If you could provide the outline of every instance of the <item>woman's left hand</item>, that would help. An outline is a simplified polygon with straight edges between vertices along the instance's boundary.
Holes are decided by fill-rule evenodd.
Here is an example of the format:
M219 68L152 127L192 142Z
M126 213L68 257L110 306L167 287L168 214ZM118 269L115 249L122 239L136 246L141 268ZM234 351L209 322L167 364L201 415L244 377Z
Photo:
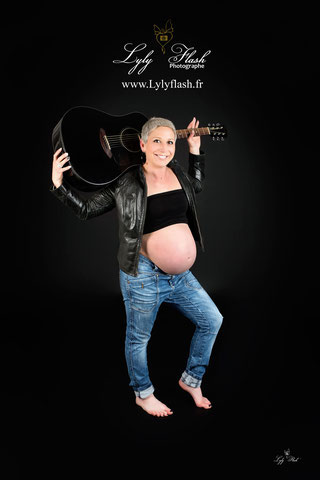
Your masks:
M200 136L195 136L193 131L188 137L187 139L189 146L189 152L195 155L199 155L200 153L200 147L201 141ZM192 121L189 124L187 128L189 129L194 128L198 128L199 124L199 120L198 122L195 117L194 117Z

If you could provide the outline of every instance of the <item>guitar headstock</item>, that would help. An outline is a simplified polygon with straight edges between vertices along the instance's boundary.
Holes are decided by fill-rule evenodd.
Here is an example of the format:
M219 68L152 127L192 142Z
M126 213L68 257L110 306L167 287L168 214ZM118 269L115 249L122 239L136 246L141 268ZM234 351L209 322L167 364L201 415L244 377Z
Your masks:
M209 131L213 141L224 141L224 140L227 136L227 131L225 127L219 123L211 123L213 124L208 124Z

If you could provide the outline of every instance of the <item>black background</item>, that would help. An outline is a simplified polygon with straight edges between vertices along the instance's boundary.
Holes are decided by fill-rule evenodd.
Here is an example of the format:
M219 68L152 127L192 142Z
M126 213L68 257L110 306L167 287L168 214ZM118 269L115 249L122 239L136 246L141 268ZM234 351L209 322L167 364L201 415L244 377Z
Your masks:
M118 8L77 10L77 16L29 9L8 17L3 29L3 117L6 125L2 146L3 276L4 280L1 331L3 425L0 443L8 478L56 478L62 474L75 478L81 473L90 478L105 478L115 466L119 475L125 471L144 476L155 472L169 475L174 465L189 473L218 475L254 473L260 477L312 478L317 470L317 321L317 236L316 79L315 27L312 12L281 12L276 8L229 12L229 7L207 10L202 6L185 7L184 14L161 5L160 10ZM224 144L213 144L209 138L201 139L207 158L205 190L196 198L207 252L200 252L192 270L225 316L202 389L214 405L211 411L200 411L176 384L187 357L193 326L163 304L149 346L150 369L157 396L174 410L172 418L151 418L135 405L126 370L124 355L125 316L118 283L117 247L118 243L116 212L82 223L49 193L52 160L51 131L66 110L75 105L88 105L116 115L133 111L170 118L178 128L185 128L194 115L205 125L216 120L226 125L230 135ZM211 49L204 71L168 70L167 59L153 37L153 23L163 27L169 17L173 22L174 40L196 48L199 54ZM123 44L145 42L154 52L154 61L142 75L128 75L128 65L115 65L111 61L124 58ZM203 80L202 90L173 89L169 90L123 89L121 81L151 79L177 80ZM276 465L275 458L289 448L298 461ZM186 166L186 143L177 143L177 159Z

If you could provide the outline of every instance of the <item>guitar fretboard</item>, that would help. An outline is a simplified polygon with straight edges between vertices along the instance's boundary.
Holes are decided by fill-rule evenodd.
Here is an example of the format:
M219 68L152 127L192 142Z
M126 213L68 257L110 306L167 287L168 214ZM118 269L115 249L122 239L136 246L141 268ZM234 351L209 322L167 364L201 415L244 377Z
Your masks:
M187 138L192 131L194 132L195 136L208 135L210 134L210 130L209 127L199 127L201 128L186 129L176 130L177 136L178 139L185 138Z

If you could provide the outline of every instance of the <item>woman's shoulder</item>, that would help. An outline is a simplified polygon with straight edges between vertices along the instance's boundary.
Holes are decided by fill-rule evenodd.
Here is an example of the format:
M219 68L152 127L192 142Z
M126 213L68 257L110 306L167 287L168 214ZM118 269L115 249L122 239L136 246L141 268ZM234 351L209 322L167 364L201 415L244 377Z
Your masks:
M129 168L123 173L119 176L115 183L115 186L121 188L127 185L132 185L136 184L139 185L142 181L143 183L143 175L141 166L137 165L139 166L134 166Z

